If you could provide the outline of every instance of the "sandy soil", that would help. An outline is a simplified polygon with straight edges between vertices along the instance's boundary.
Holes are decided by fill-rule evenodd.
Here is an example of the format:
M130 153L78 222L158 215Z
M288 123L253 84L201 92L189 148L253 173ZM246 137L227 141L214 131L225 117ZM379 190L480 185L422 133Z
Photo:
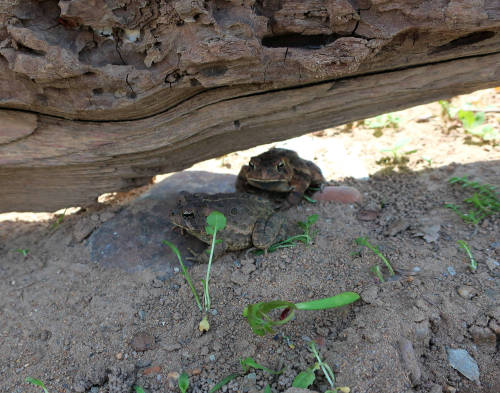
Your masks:
M460 204L471 193L447 182L454 175L500 186L500 146L472 141L457 122L443 119L437 102L397 113L401 120L398 129L386 128L378 132L361 123L334 128L278 144L298 151L302 157L314 159L332 184L354 186L364 195L362 205L333 203L303 204L285 213L290 222L303 220L310 214L319 214L315 243L260 256L230 253L214 262L211 278L212 312L210 316L211 330L203 335L196 329L201 315L180 272L167 277L147 269L133 274L94 263L89 250L89 235L128 206L141 191L103 197L106 202L93 207L69 210L59 224L55 214L8 213L0 217L0 392L38 392L42 389L23 382L27 376L42 379L50 392L129 392L135 384L150 392L179 392L174 379L184 370L190 375L190 392L206 392L226 375L240 371L239 359L249 356L269 368L287 367L281 376L255 370L223 387L223 392L261 392L268 382L273 392L284 392L297 374L315 362L307 346L312 339L335 373L338 386L349 386L352 392L472 392L499 393L500 378L500 216L490 217L476 226L465 223L444 203ZM296 319L265 337L254 336L241 314L245 304L278 299L296 302L330 296L343 291L359 292L363 300L338 310L298 312ZM198 164L193 169L236 174L249 157L268 149L269 145ZM366 235L388 258L398 274L382 283L369 270L380 261L372 252L355 245L354 238ZM479 366L479 380L471 381L450 365L449 351L464 348ZM481 108L500 109L500 92L491 89L453 99L455 106L471 103ZM392 169L376 163L389 153L380 152L405 139L409 140L401 151L418 150L409 155L406 167ZM479 266L475 273L470 272L466 253L456 245L459 239L467 241ZM196 265L189 269L198 288L206 266ZM328 387L320 371L312 389L323 393ZM498 128L498 112L487 112L487 122Z

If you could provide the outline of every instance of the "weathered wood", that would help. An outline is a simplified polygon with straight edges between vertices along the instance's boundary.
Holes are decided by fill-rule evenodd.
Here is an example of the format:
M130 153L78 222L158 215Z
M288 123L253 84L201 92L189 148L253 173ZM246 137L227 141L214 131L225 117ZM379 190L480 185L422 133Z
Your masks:
M103 0L95 0L89 8L86 1L24 1L0 6L0 114L0 211L39 211L92 203L100 193L127 189L147 183L154 174L183 169L203 159L402 108L500 84L500 2L494 1L453 0L448 2L397 0L362 2L308 0L258 1L187 1L157 2L141 8L142 1L130 0L114 10Z

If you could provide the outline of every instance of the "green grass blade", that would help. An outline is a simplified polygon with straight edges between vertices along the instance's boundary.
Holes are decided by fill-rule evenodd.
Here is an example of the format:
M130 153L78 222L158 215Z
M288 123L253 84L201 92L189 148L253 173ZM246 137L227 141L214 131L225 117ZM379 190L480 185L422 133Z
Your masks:
M385 282L385 281L381 272L381 270L379 266L377 265L373 265L370 270L381 282Z
M31 377L26 377L25 380L27 382L40 387L43 389L44 393L49 393L44 384L41 380Z
M264 389L264 393L272 393L269 383L268 385L267 383Z
M317 200L313 199L306 195L304 195L303 198L308 202L313 204L317 203Z
M197 304L201 311L203 311L203 308L195 288L193 284L189 274L184 264L183 264L181 256L179 251L177 247L172 243L168 241L164 240L163 243L170 247L174 253L177 257L181 266L182 273L188 283L195 298L195 300Z
M218 383L211 389L210 389L209 393L213 393L220 389L225 385L234 379L240 376L239 374L231 374L223 379Z
M247 373L251 368L263 370L272 375L277 375L282 374L285 369L284 367L282 370L277 371L273 370L261 365L255 361L252 357L248 357L240 361L240 363L244 373Z
M145 393L145 390L141 387L137 385L134 385L134 389L136 393Z
M337 295L330 297L304 302L294 304L298 309L303 310L319 310L333 308L341 307L352 303L356 301L361 298L358 293L352 292L344 292Z
M474 258L467 243L466 242L462 240L458 240L457 242L459 246L465 250L470 260L470 267L472 271L475 271L477 268L477 262Z
M187 390L189 386L189 377L187 373L185 372L183 372L180 376L178 380L178 385L181 392L182 393L186 393Z

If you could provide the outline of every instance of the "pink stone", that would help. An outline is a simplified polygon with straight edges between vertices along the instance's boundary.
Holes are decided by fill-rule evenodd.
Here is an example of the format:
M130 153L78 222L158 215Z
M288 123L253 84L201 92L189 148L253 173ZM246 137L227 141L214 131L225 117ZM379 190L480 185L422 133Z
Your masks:
M333 201L347 204L358 203L362 203L362 196L360 192L355 188L347 186L327 186L321 191L313 194L312 198L318 201Z

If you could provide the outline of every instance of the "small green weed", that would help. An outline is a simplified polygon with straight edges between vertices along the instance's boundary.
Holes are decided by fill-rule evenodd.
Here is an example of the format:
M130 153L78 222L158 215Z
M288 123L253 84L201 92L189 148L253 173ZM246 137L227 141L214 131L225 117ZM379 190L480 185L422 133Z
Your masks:
M461 240L458 240L457 243L460 247L464 249L467 254L469 258L470 262L469 268L470 268L472 272L475 272L477 269L477 263L472 254L468 245L465 241Z
M381 282L385 282L384 278L379 265L373 265L370 269L371 271Z
M365 119L364 123L367 127L371 129L375 129L374 136L378 137L382 136L382 130L385 128L389 128L398 129L401 121L401 118L395 113L388 113L377 116L373 118Z
M478 137L481 143L492 143L494 144L497 139L500 139L500 132L490 124L485 124L486 120L486 116L484 111L478 110L471 104L467 104L460 108L455 107L448 101L439 101L442 109L442 116L445 121L450 121L457 119L461 124L464 130L473 137Z
M433 166L432 165L433 163L431 158L422 156L421 159L426 162L429 168Z
M268 248L267 252L273 252L281 248L286 248L298 246L298 242L301 242L307 245L311 244L314 237L316 233L315 231L311 231L311 227L317 222L318 218L317 213L312 215L308 216L305 222L300 221L296 224L301 227L305 231L301 234L290 237L282 241L273 244ZM259 255L265 252L262 250L256 250L255 254Z
M368 248L374 252L384 263L388 269L389 271L390 276L393 276L395 274L393 269L389 262L376 246L374 246L370 243L366 237L359 237L355 239L355 241L358 245L367 247ZM384 281L382 275L380 271L380 268L376 268L372 267L372 271L379 279L382 278L381 281Z
M273 328L288 323L294 316L295 310L320 310L341 307L352 303L360 298L358 294L353 292L344 292L332 297L325 298L299 303L294 303L287 301L279 300L267 302L260 302L246 306L243 311L243 315L247 320L253 332L257 335L263 336L267 333L274 333ZM273 320L269 313L276 309L283 309L279 320Z
M206 233L212 236L212 240L209 258L205 280L202 280L203 290L203 306L202 306L199 298L190 276L183 262L178 248L170 242L164 240L163 243L169 246L176 255L181 266L182 273L188 283L195 298L196 303L204 315L199 325L199 331L208 331L210 327L208 320L208 313L211 307L211 303L209 291L209 279L215 244L217 243L216 235L218 230L223 230L226 225L226 217L221 213L217 211L212 211L207 218L207 225L205 228Z
M29 252L29 250L27 249L17 249L14 251L21 253L24 257L28 257L27 256Z
M231 374L224 378L218 383L210 389L209 393L213 393L220 389L225 385L234 379L245 375L253 369L259 369L273 375L278 375L282 373L285 369L283 368L282 370L276 371L273 370L261 365L252 358L248 357L240 360L240 363L242 370L240 373ZM266 393L268 386L268 384L265 389ZM270 392L270 386L269 389Z
M137 385L134 385L134 387L135 393L145 393L145 390L141 387Z
M189 377L187 373L185 372L183 372L180 376L178 380L178 386L181 392L182 393L186 393L187 390L189 386Z
M56 229L63 221L64 220L67 209L65 209L62 214L58 216L56 220L51 227L52 230Z
M43 389L44 393L49 393L47 389L42 381L38 379L30 377L26 377L25 380L27 382L40 387Z
M321 369L327 380L330 386L330 389L326 390L325 393L338 393L336 392L349 393L351 388L347 387L335 387L335 377L333 372L330 366L322 360L313 341L309 346L310 351L312 352L317 360L314 365L299 373L295 378L291 386L294 387L306 389L313 384L316 377L315 372L320 369Z
M419 150L412 150L400 153L400 151L404 146L410 142L410 139L402 139L397 142L394 146L388 149L381 149L380 152L387 152L392 154L389 156L383 157L375 163L380 165L391 166L395 166L397 165L402 166L406 164L409 160L408 156L418 151Z
M478 182L470 181L465 177L454 177L448 180L450 184L458 184L462 186L462 188L468 188L475 191L471 197L464 199L465 203L470 206L469 210L467 212L463 212L461 208L454 204L445 204L445 207L449 208L456 212L464 221L477 224L486 217L495 215L500 212L500 200L497 192L494 186L487 184L482 184Z

